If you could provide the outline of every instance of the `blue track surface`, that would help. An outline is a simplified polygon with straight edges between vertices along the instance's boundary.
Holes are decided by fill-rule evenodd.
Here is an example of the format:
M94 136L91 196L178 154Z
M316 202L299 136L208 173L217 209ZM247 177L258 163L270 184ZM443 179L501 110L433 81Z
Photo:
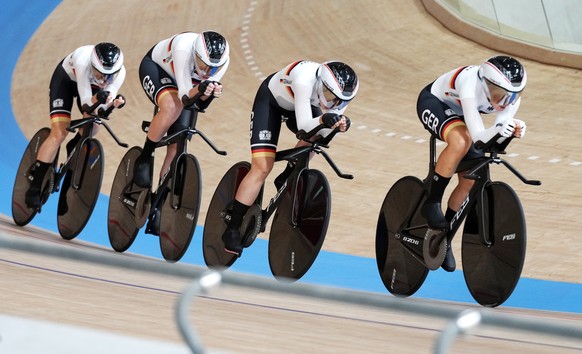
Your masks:
M15 65L27 42L46 17L60 4L60 0L35 0L24 2L1 0L0 22L3 28L0 38L0 47L7 49L0 58L0 121L2 125L0 132L0 148L3 153L0 159L0 185L4 186L4 190L0 193L0 213L11 215L11 191L17 167L27 142L15 121L11 106L10 91L11 80ZM385 293L390 296L380 280L374 259L327 252L322 252L313 266L301 281L374 292ZM522 278L514 293L504 306L565 312L582 313L582 284L575 284ZM475 303L468 291L461 272L457 271L452 274L439 270L430 273L422 288L416 293L415 297ZM267 242L258 238L251 248L245 250L244 256L231 268L236 271L271 276L267 258ZM92 218L79 239L109 247L106 220L108 197L101 195ZM56 232L56 203L57 199L54 195L43 208L43 212L34 219L31 224ZM157 238L140 233L130 252L161 258ZM202 247L201 243L202 227L199 226L189 250L180 262L204 265L201 253ZM368 230L367 234L361 237L374 237L375 230ZM47 105L46 101L33 103Z

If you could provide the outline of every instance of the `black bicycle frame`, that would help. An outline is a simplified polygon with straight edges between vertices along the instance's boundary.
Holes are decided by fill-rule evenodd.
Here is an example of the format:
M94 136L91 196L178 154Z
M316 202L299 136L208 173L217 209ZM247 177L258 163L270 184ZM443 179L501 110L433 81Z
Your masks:
M196 107L185 108L181 114L189 115L187 127L171 135L165 137L157 143L156 148L167 146L173 144L177 144L177 153L170 165L168 172L164 174L156 190L153 194L151 213L157 208L170 177L176 175L177 163L182 155L187 154L187 144L193 135L198 135L218 154L226 156L227 152L219 149L200 131L195 129L199 111ZM151 122L145 120L142 124L142 130L147 133ZM173 208L179 208L179 201L174 201L173 196L171 196L171 203ZM176 181L174 178L172 189L173 191ZM154 113L155 114L157 110L156 106Z
M328 148L328 144L339 130L335 129L325 138L322 137L313 141L309 140L320 130L326 126L321 125L308 132L301 130L296 134L297 138L310 144L310 146L298 147L280 151L276 153L275 162L286 160L295 164L293 171L270 201L266 208L262 212L262 219L261 232L265 231L267 222L280 204L280 198L292 182L292 205L294 206L296 202L298 182L299 175L302 171L309 168L310 155L313 153L323 155L325 159L340 178L353 179L353 176L349 174L343 174L327 153L321 148ZM292 214L290 218L293 226L298 226L296 215L292 215L295 208L290 208Z
M75 189L79 189L82 178L83 169L79 168L83 166L84 162L80 160L81 158L80 149L87 140L93 136L93 130L95 124L104 126L109 133L119 146L128 147L126 143L121 142L119 139L110 128L103 120L107 120L109 115L113 111L114 107L113 105L106 110L100 110L97 115L92 113L90 117L73 120L70 125L66 130L73 133L80 128L85 127L82 131L81 139L77 143L73 150L64 163L63 162L57 170L55 166L55 180L53 192L58 192L60 185L62 179L70 168L71 164L76 168L70 169L74 172L71 181L71 186ZM94 110L101 104L96 102L94 105L88 108L88 111L92 112Z
M540 181L527 179L510 164L506 161L497 156L500 154L505 154L505 149L513 138L508 138L497 144L497 140L502 137L498 134L487 143L478 142L474 145L479 149L483 150L488 156L481 157L471 161L461 162L464 166L456 171L466 171L464 178L471 179L475 182L458 210L450 221L448 235L454 235L469 212L477 201L484 199L483 196L485 185L491 181L489 165L493 163L498 164L502 164L507 167L510 171L524 183L534 185L541 185ZM436 138L431 135L430 144L430 152L429 173L424 182L425 189L427 189L429 182L434 175L436 166ZM486 215L483 203L480 203L477 211L479 224L479 234L482 236L489 235L485 230ZM484 237L482 241L486 244L492 243Z

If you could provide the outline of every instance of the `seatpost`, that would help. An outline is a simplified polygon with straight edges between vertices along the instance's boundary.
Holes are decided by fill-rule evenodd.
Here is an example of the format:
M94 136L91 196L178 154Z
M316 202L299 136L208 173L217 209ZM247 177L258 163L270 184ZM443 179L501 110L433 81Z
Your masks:
M431 135L430 140L430 154L429 161L430 159L429 166L429 170L432 174L436 166L436 162L437 158L436 153L436 137L433 135Z
M195 129L195 128L197 121L198 111L195 107L191 107L193 108L187 109L189 116L190 114L189 121L189 128L190 130Z

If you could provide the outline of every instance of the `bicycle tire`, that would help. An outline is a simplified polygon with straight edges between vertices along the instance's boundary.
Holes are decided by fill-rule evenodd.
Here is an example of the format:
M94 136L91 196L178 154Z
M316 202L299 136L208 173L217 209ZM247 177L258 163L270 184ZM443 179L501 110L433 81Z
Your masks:
M135 161L140 154L142 149L140 147L134 146L126 152L119 165L115 175L110 194L108 209L108 234L110 243L113 249L118 252L123 252L127 250L134 241L141 226L136 219L141 219L141 216L137 215L138 209L138 201L144 188L133 187L133 168Z
M250 162L242 161L233 165L224 175L216 188L210 203L205 220L203 235L203 255L206 265L211 268L226 268L231 266L236 261L238 257L224 250L224 244L222 240L222 235L226 229L228 223L226 216L240 184L249 171L251 166Z
M470 211L465 222L462 241L462 252L463 272L465 281L473 298L480 304L487 307L495 307L504 303L513 292L521 276L526 252L526 228L524 212L517 194L510 186L502 182L487 183L483 191L483 213L484 221L479 228L477 215L480 208L476 203Z
M176 169L171 174L168 186L170 186L169 190L165 198L161 209L160 230L159 240L161 252L164 259L169 262L176 262L180 260L186 252L190 244L196 228L200 207L202 189L201 180L201 172L199 164L195 156L188 154L184 154L179 157L176 165Z
M59 233L63 239L70 240L74 238L84 229L92 214L99 196L103 178L104 166L104 159L103 148L100 142L96 139L90 138L85 141L81 147L76 158L76 167L67 171L60 190L58 206L57 219Z
M295 280L300 279L311 267L318 255L325 239L330 218L331 208L331 193L328 181L323 173L314 169L304 169L300 174L297 180L296 198L292 196L293 188L287 188L284 192L283 198L275 214L271 228L268 247L270 269L274 276Z
M389 190L383 202L379 215L376 232L375 246L377 266L382 281L387 290L394 295L405 297L413 295L423 284L429 271L422 261L422 248L414 244L417 240L420 245L427 230L426 222L420 214L420 206L424 199L423 182L418 178L411 176L406 176L397 181ZM404 243L405 236L412 241ZM412 246L417 246L417 250Z
M37 214L37 210L31 209L28 208L25 201L25 195L30 185L27 178L30 168L35 161L40 147L50 134L50 129L46 127L36 132L29 142L23 154L16 175L12 195L12 216L16 225L21 226L27 225L35 216ZM50 170L46 175L51 175Z

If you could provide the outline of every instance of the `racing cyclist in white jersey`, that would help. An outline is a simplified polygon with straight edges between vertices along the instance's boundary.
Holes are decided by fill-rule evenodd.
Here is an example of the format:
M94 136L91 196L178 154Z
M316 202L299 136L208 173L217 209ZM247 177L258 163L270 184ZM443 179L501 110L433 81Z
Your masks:
M75 96L77 100L77 105L84 117L88 117L90 112L86 112L87 108L98 102L102 103L97 109L106 109L112 105L120 109L125 103L122 96L117 96L119 90L125 79L126 71L123 62L123 53L116 45L108 42L103 42L96 45L88 45L80 47L65 57L57 66L53 73L50 83L49 95L50 101L50 133L39 149L37 159L31 168L28 177L30 184L25 196L25 202L29 208L41 208L41 202L40 189L45 175L52 163L60 146L66 138L71 120L71 111ZM81 136L79 132L66 145L67 153L71 152ZM62 184L68 186L67 180ZM64 178L71 178L69 174ZM59 213L65 212L59 209Z
M344 113L348 104L357 94L359 82L354 70L346 64L338 61L329 61L322 64L310 61L296 61L266 78L260 86L255 98L251 115L251 169L242 181L236 193L230 221L222 237L227 252L240 255L242 248L242 241L239 229L245 214L256 199L263 184L273 168L281 126L283 121L294 134L301 130L309 131L321 124L327 127L319 131L317 135L326 136L338 126L341 133L349 130L350 120ZM294 167L290 161L283 172L275 180L275 184L279 189ZM305 142L299 141L296 146L304 146Z
M488 142L498 134L505 138L513 136L519 138L524 137L527 125L522 121L514 118L521 103L521 94L526 85L527 75L521 63L512 57L504 56L491 57L480 65L472 65L458 68L446 73L424 88L420 93L417 103L417 114L426 130L447 144L437 159L435 175L431 176L428 197L421 211L432 229L448 229L450 222L475 181L463 178L466 171L457 171L460 161L479 158L483 153L475 148L474 143L478 141ZM449 197L447 209L443 216L441 205L444 192L454 173L458 173L458 183ZM442 269L451 272L455 270L456 265L451 246L452 237L448 241L448 247ZM488 129L484 125L482 114L497 114L493 123Z
M229 46L227 40L220 34L214 31L204 31L200 34L191 32L180 33L159 42L144 56L139 68L139 73L142 87L150 100L156 107L157 112L152 119L143 148L141 155L137 158L134 169L134 184L147 189L152 185L153 157L156 144L161 140L166 133L171 134L187 127L189 115L182 114L184 107L194 105L202 111L207 108L213 99L222 96L222 85L220 81L226 72L229 65ZM177 144L172 144L167 147L166 155L160 172L162 176L166 173L176 153Z

